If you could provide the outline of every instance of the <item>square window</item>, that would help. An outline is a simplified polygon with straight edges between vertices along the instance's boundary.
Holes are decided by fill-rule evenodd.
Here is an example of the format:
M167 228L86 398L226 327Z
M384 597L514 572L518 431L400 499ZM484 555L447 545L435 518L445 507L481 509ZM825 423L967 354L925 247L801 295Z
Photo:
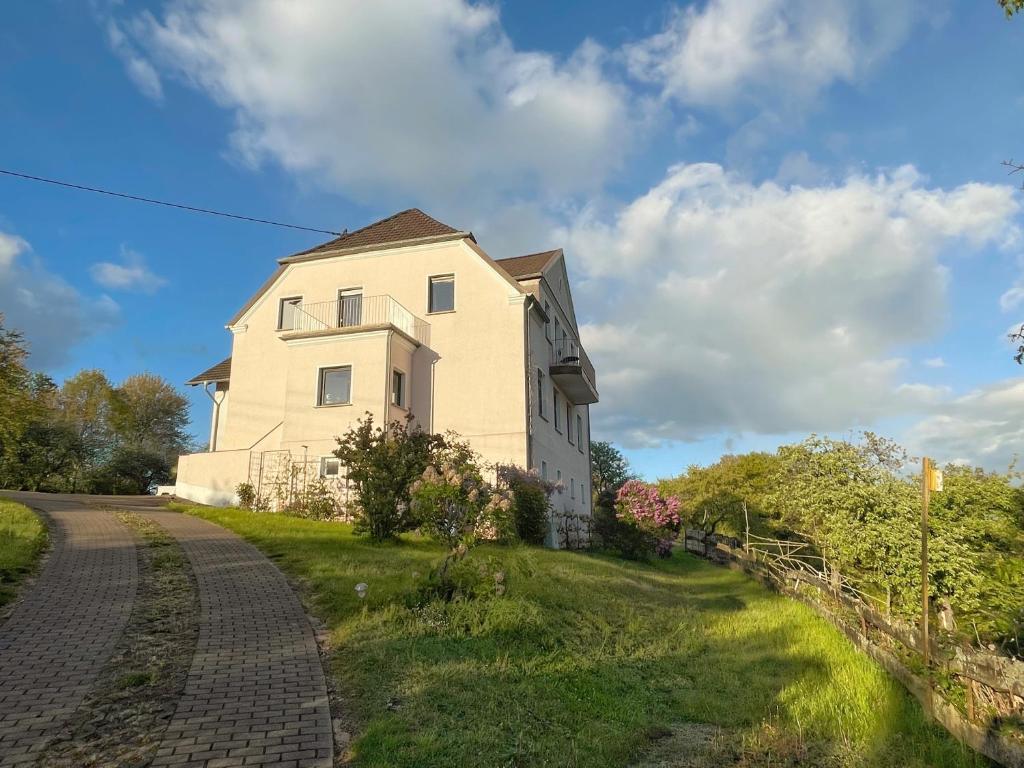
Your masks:
M339 366L341 367L324 368L320 370L320 376L317 405L321 406L347 404L351 402L351 366Z
M278 330L293 330L299 327L299 318L300 312L299 308L302 303L302 296L298 297L290 297L281 299L279 305Z
M320 477L337 477L340 473L340 459L333 457L322 457L320 463Z
M455 280L453 275L429 278L429 293L428 312L433 313L451 311L455 310Z
M392 391L391 395L393 404L404 408L406 404L405 381L405 374L398 370L393 370L392 379Z

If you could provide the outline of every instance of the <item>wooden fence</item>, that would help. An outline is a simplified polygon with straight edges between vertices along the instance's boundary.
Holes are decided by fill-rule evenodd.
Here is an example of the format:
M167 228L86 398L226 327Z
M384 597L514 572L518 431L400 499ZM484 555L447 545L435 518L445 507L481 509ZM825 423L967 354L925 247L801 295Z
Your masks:
M932 635L929 644L932 667L922 673L913 670L923 668L921 636L918 628L888 614L888 601L873 596L802 542L775 540L752 536L744 543L732 538L687 529L684 540L686 551L741 569L783 593L801 600L840 629L861 649L901 682L921 703L926 712L962 742L1000 764L1014 768L1024 767L1024 662L958 643L950 635Z

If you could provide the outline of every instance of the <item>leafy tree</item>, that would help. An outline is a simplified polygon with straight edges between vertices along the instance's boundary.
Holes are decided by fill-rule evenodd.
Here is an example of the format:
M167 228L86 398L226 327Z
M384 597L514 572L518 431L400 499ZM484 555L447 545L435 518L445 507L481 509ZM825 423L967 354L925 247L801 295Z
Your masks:
M1007 17L1010 17L1019 12L1024 11L1024 0L997 0L999 4L1003 9Z
M608 442L594 441L591 445L592 487L596 496L606 493L615 494L623 484L634 477L628 461L614 445Z
M416 527L417 521L411 507L410 488L432 462L436 454L446 444L443 436L426 433L409 418L404 422L395 421L375 428L372 415L367 413L365 420L361 419L341 437L337 438L338 448L333 452L347 469L348 478L355 486L359 496L359 508L355 529L379 541L392 539L398 534Z
M131 376L113 390L110 403L110 424L120 443L164 457L168 464L173 464L177 456L188 449L189 437L186 430L188 422L188 401L169 383L161 377L146 373Z
M114 446L115 437L111 423L111 408L113 397L113 388L104 373L98 370L83 370L64 381L57 398L57 405L62 423L75 434L80 444L79 454L69 468L68 477L71 492L75 492L86 477L92 474L111 457Z
M14 330L6 329L3 324L4 317L0 313L0 457L12 450L31 419L33 408L33 398L31 390L31 375L26 365L28 351L21 333Z
M728 454L709 467L691 466L682 476L660 482L662 490L679 498L682 504L682 512L685 523L709 533L716 533L722 526L737 535L744 531L748 517L756 523L764 514L764 504L777 479L778 458L770 454L757 452L738 456Z
M543 479L534 471L512 466L501 466L498 471L499 482L511 491L513 499L514 520L517 537L524 543L542 545L548 533L550 522L550 497L555 485Z
M118 494L145 494L150 492L155 485L167 482L171 475L171 464L164 453L139 446L119 445L113 452L109 460L103 465L94 481L100 492Z

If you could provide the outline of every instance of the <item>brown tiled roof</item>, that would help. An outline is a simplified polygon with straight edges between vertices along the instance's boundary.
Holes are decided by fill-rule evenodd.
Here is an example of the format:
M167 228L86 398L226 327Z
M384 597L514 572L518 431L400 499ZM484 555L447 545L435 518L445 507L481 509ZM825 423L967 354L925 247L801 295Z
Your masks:
M342 249L371 246L431 238L443 238L447 236L470 236L470 235L438 221L415 207L398 213L352 232L348 232L333 240L310 249L294 254L289 258Z
M561 248L547 251L510 258L496 260L497 264L507 271L511 276L517 279L522 279L539 276L553 259L562 253Z
M192 386L204 384L210 382L221 382L230 380L231 362L231 357L229 357L189 380L185 383Z

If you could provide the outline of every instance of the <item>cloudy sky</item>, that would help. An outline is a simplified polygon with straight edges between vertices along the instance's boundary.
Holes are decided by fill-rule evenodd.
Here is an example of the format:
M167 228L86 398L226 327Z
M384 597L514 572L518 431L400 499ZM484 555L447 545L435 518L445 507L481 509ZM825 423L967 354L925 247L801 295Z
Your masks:
M326 229L355 228L412 205L474 234L495 258L561 246L567 253L585 344L598 369L602 401L594 410L594 437L618 441L648 477L669 475L727 452L774 446L813 431L842 435L855 428L875 428L941 460L967 460L1002 469L1024 448L1024 382L1005 335L1024 318L1024 193L999 162L1023 153L1024 89L1018 79L1024 20L1005 21L995 0L704 0L697 2L464 2L460 0L173 0L162 2L44 0L6 4L0 14L0 167ZM180 382L226 355L231 347L223 323L266 277L276 257L320 242L319 236L187 214L0 177L0 312L32 342L33 364L60 379L83 367L104 367L115 380L144 368ZM202 438L208 404L193 390L195 429Z

